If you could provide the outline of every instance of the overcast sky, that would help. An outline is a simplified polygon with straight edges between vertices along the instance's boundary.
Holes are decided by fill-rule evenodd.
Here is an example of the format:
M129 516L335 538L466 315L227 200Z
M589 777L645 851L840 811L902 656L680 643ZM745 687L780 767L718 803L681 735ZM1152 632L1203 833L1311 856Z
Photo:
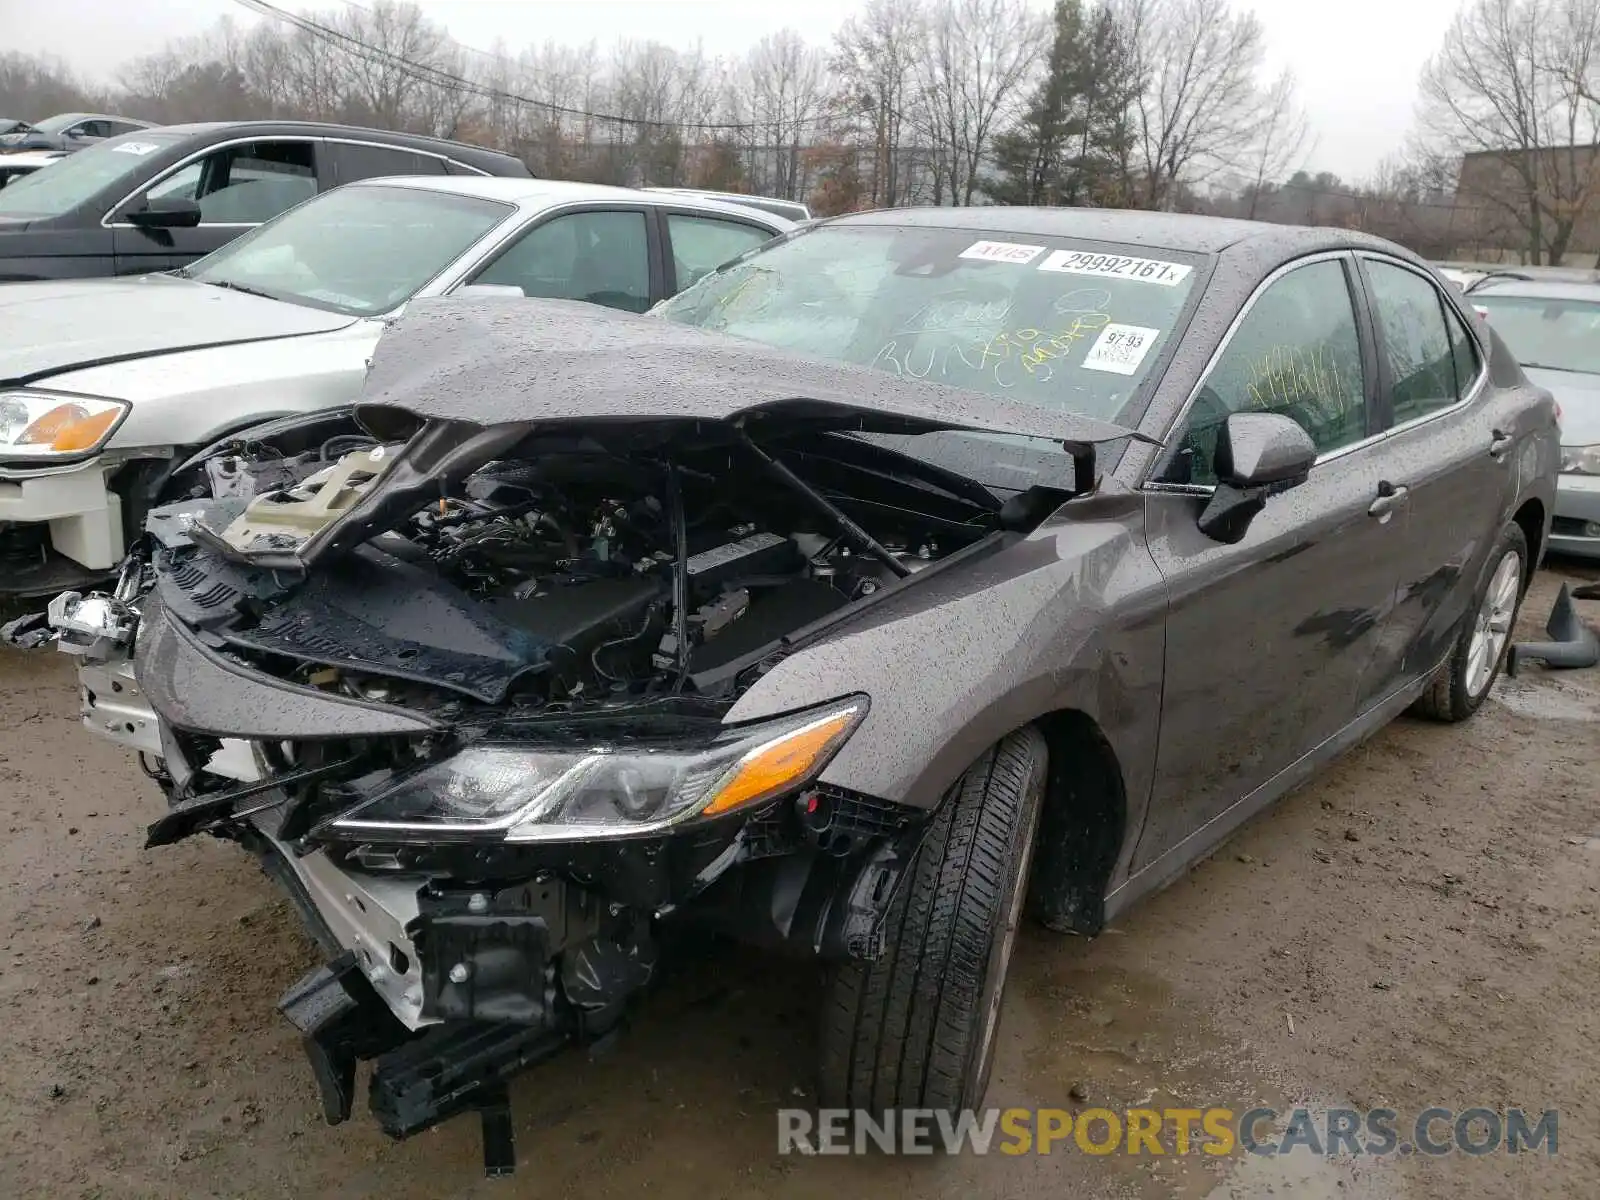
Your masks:
M1235 0L1242 7L1253 7L1265 27L1270 69L1292 68L1313 129L1307 169L1332 171L1353 182L1369 174L1383 156L1399 148L1412 122L1417 74L1462 0ZM575 43L597 40L603 47L623 36L685 46L700 40L711 55L736 55L764 35L791 26L809 41L823 43L862 0L524 0L419 0L422 7L466 46L487 49L500 37L513 49L549 38ZM122 60L158 49L170 37L198 33L226 12L245 24L256 18L231 0L0 0L0 48L58 55L89 76L108 78ZM325 11L340 0L309 4L278 0L280 7Z

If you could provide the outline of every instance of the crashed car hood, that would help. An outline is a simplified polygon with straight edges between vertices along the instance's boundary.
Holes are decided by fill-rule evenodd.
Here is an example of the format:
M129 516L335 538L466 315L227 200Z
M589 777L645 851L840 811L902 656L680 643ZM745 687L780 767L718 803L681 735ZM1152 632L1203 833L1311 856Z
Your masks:
M350 316L241 293L172 276L146 275L127 279L101 279L16 283L0 288L0 383L28 383L71 369L172 352L330 331L352 324Z
M487 426L530 422L745 421L758 434L764 417L866 431L919 433L942 429L964 429L1035 436L1084 446L1124 438L1150 440L1128 429L1096 419L861 367L809 358L739 338L574 301L465 298L418 299L379 342L356 415L375 429L389 426L394 408L424 419Z
M1151 438L1111 423L865 368L810 359L745 340L570 301L440 298L416 301L379 341L355 415L373 434L385 439L411 438L376 485L340 518L323 527L292 552L255 552L245 556L265 567L302 569L346 552L387 528L443 483L460 479L532 434L592 431L597 427L664 427L706 435L715 424L725 437L743 425L754 437L804 428L911 434L960 429L1050 438L1077 454L1107 441Z

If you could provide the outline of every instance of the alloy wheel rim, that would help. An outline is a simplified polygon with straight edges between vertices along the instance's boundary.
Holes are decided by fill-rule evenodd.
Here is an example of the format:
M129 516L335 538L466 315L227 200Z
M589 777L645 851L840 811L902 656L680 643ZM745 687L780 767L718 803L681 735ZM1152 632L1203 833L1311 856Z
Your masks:
M1476 616L1468 650L1466 684L1469 695L1476 698L1487 688L1509 641L1515 613L1521 576L1521 557L1516 551L1508 551L1499 564L1485 592L1484 599Z

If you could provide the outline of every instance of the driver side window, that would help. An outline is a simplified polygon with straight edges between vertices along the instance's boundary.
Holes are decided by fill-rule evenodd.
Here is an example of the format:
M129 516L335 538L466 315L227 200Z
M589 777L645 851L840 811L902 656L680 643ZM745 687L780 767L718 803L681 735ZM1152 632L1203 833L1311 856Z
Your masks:
M166 197L194 200L201 208L201 225L252 225L261 223L317 194L312 142L260 142L224 148L185 166L155 183L144 193L143 202Z
M1354 307L1344 264L1337 260L1324 260L1296 268L1270 285L1256 300L1203 383L1191 407L1178 453L1161 481L1171 483L1215 484L1214 455L1218 432L1228 416L1236 412L1271 412L1289 416L1307 430L1321 455L1367 437L1366 389Z

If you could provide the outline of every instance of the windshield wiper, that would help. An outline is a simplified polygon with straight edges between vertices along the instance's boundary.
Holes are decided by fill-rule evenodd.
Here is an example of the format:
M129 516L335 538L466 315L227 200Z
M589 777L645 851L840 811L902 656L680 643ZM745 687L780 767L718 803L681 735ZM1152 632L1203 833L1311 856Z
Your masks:
M254 296L276 300L280 298L267 291L226 280L217 280L205 279L198 281L209 285L236 291ZM192 276L183 276L188 279Z

